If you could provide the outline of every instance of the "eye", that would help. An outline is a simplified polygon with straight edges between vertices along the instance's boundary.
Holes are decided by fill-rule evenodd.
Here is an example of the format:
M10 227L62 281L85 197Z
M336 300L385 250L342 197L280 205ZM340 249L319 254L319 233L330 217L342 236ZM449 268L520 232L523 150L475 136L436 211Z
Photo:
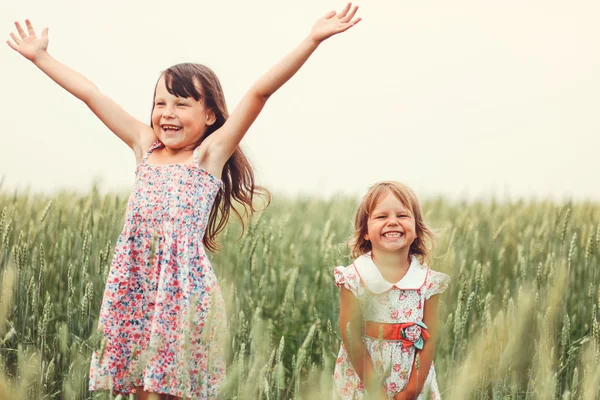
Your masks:
M185 103L178 103L177 105L181 107L184 107L188 105Z
M155 106L160 106L164 105L164 102L160 101L158 102L157 103L156 101Z
M375 218L377 219L384 219L387 217L385 215L381 215L377 217Z

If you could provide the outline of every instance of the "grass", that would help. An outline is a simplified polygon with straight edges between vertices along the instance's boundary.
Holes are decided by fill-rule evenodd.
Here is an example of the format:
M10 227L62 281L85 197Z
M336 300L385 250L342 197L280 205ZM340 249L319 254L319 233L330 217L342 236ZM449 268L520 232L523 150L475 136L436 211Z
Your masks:
M451 202L441 198L424 201L425 220L439 232L432 268L452 275L451 288L441 296L441 332L436 355L438 379L444 399L600 399L600 328L598 311L600 274L600 203L510 202ZM338 322L339 293L333 282L333 267L350 263L343 243L349 234L358 199L338 198L326 201L308 198L276 199L267 211L256 216L241 239L239 225L231 223L221 238L224 250L210 257L226 296L228 321L228 375L221 394L228 399L308 399L331 398L331 379L340 341ZM0 399L109 399L108 393L91 394L87 389L90 353L101 344L95 329L114 244L122 226L127 197L114 194L101 195L94 189L86 196L64 193L49 196L0 192Z

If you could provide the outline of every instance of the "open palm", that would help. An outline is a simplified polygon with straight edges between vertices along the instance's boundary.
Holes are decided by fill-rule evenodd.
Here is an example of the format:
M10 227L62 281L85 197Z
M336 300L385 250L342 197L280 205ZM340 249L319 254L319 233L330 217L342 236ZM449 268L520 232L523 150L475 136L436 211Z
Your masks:
M43 51L47 49L49 43L48 34L48 28L43 29L41 37L37 37L30 21L25 21L28 32L24 31L19 22L15 22L15 24L19 37L13 33L10 34L12 41L8 40L7 44L26 58L32 61Z
M358 10L358 6L352 7L352 3L348 3L344 9L338 13L331 11L317 21L313 27L311 32L311 36L313 40L320 42L336 34L343 32L347 30L359 22L361 19L360 17L352 20Z

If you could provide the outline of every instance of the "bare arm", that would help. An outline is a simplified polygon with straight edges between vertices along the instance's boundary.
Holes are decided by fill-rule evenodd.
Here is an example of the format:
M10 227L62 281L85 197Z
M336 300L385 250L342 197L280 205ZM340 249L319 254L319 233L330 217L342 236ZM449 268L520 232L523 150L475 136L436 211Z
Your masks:
M347 351L352 365L366 389L370 392L376 393L383 399L387 399L381 385L382 377L376 373L372 360L361 338L363 334L361 313L358 301L351 291L342 286L341 291L340 320L340 326L342 341Z
M409 380L405 388L395 396L395 400L411 400L416 399L422 390L432 364L434 358L436 343L438 332L438 313L439 295L434 295L425 301L423 321L428 328L430 338L424 342L423 350L416 350L419 357L419 366L417 369L416 356L413 364Z
M346 31L360 21L360 17L352 21L358 7L351 8L351 3L349 3L340 13L330 12L316 22L311 31L310 35L305 39L292 51L261 77L249 90L242 99L225 124L213 134L206 139L206 143L211 165L222 166L233 153L251 125L260 113L269 97L291 78L302 66L316 49L321 42L336 34Z
M43 72L63 88L85 103L100 119L107 127L137 153L140 151L140 144L142 140L149 141L154 134L149 126L137 120L127 113L115 102L100 92L98 88L89 80L79 73L66 66L55 59L48 53L47 49L49 41L48 36L48 28L43 29L41 37L37 37L30 21L26 20L27 32L24 31L18 22L15 23L19 36L11 33L12 42L7 40L8 45L33 63Z

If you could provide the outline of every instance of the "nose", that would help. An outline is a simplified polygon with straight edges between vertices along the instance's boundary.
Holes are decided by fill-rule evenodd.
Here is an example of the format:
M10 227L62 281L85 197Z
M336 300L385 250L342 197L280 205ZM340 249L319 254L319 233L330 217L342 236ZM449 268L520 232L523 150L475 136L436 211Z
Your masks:
M399 225L399 222L397 218L395 217L393 217L389 219L388 224L389 225L395 226Z
M165 118L170 119L174 118L175 114L174 113L174 108L171 106L166 105L168 106L164 107L162 116Z

